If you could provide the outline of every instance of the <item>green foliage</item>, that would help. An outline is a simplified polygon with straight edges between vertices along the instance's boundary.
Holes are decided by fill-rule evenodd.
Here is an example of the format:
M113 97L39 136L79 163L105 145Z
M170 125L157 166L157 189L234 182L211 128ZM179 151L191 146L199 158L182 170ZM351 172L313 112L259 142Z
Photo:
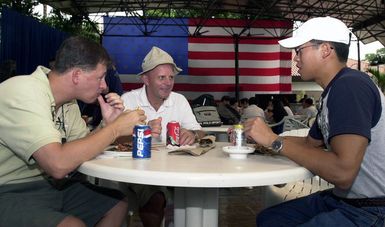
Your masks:
M52 10L48 17L38 18L41 16L37 13L33 12L34 8L40 3L36 0L1 0L1 6L5 6L18 12L24 15L33 17L50 26L73 35L78 35L86 37L99 42L100 38L99 31L97 31L97 25L94 23L86 20L82 17L76 15L74 16L62 14L59 10Z
M147 17L161 18L163 17L176 18L184 17L193 18L201 18L203 14L204 15L208 14L209 13L204 11L208 9L158 9L154 10L146 10L143 14ZM210 14L211 16L210 17L220 18L237 19L241 19L242 15L236 13L226 12L222 12L218 13Z
M40 3L36 0L2 0L1 2L1 6L5 6L18 12L24 15L35 17L39 16L38 15L38 14L33 12L34 7L38 5Z
M385 90L385 75L384 73L380 73L379 70L371 68L370 69L369 67L368 72L373 75L374 78L373 79L379 87L384 93Z
M380 48L382 49L378 49L374 55L374 53L366 54L365 57L366 60L370 62L368 63L371 65L376 65L385 64L385 48Z
M50 26L73 35L78 35L86 37L96 41L99 41L100 37L98 33L99 32L94 29L97 27L95 23L84 20L82 17L74 16L70 16L63 14L58 10L52 10L48 17L41 18L41 22L46 24Z

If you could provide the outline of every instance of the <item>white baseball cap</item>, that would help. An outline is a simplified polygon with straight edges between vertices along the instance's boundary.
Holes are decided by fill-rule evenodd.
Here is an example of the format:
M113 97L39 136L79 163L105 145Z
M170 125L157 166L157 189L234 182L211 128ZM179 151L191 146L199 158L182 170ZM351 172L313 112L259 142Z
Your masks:
M279 44L287 48L294 48L303 45L303 44L312 40L317 40L335 42L347 44L350 44L350 31L347 27L341 20L332 17L326 16L328 17L321 17L313 18L307 21L298 28L293 36L279 41Z
M172 57L166 52L156 46L155 45L145 57L142 63L142 72L137 75L139 76L153 69L159 65L164 64L169 64L173 65L175 75L182 71L183 70L176 66Z

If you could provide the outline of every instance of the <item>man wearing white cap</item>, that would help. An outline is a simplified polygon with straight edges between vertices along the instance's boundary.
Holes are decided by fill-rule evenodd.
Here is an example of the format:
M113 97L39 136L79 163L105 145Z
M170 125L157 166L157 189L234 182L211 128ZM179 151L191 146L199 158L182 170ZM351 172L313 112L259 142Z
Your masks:
M144 83L143 87L126 93L122 95L125 107L132 110L138 108L143 109L148 120L148 123L152 130L152 143L166 143L166 126L168 122L173 121L179 122L181 127L180 132L180 145L190 145L205 135L195 117L187 100L183 95L173 92L174 78L182 70L178 68L169 54L157 47L153 47L150 52L146 55L142 63L142 72L138 74ZM139 205L139 213L145 226L159 226L164 214L163 211L167 190L162 187L127 184L136 194ZM126 187L122 184L121 187Z
M312 126L307 137L281 137L273 133L262 120L258 118L245 122L245 131L247 136L252 138L258 143L272 148L273 153L283 155L308 169L316 175L335 185L334 189L315 193L308 196L283 203L263 211L258 215L257 226L384 226L385 200L385 107L384 96L379 89L366 74L346 67L350 42L350 32L344 23L337 19L329 17L321 17L308 20L298 29L293 37L285 39L278 42L284 47L294 49L296 53L295 60L301 76L304 80L314 80L325 89L319 103L319 111L316 121Z

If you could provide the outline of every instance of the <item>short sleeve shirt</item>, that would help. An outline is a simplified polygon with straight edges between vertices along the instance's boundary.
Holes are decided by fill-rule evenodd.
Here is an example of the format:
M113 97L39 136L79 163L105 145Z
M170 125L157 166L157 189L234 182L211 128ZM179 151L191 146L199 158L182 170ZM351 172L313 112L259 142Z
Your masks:
M309 134L312 138L323 140L329 151L331 149L330 142L334 136L345 134L353 134L362 136L368 139L369 143L367 147L358 173L351 187L347 190L336 187L333 189L333 193L341 197L354 198L364 198L385 197L385 142L384 138L385 132L385 97L370 79L369 76L361 72L347 68L343 68L328 85L323 93L321 97L320 106L316 121L311 128Z
M147 98L145 84L143 87L126 93L121 96L124 102L126 109L135 109L139 107L144 110L148 120L158 119L157 118L162 116L162 131L161 135L160 140L153 140L154 143L165 143L166 141L167 123L171 121L176 121L180 123L181 128L192 130L200 130L201 128L200 124L197 121L187 100L183 95L173 92L171 92L169 96L157 111L152 107Z
M325 89L321 96L321 100L319 104L321 113L318 115L316 123L313 126L310 131L310 135L314 138L319 139L323 138L326 145L329 146L330 139L334 136L341 134L355 134L364 136L370 140L371 136L370 130L378 121L381 115L381 102L380 95L377 88L368 76L358 71L352 70L348 68L344 68L338 73Z
M60 143L64 137L69 141L85 136L88 132L87 128L84 122L81 118L79 108L74 101L66 104L61 107L55 112L56 107L47 76L49 69L40 66L31 75L19 76L14 77L0 84L0 109L0 184L19 183L34 181L43 179L43 172L32 157L33 153L45 145L52 143ZM62 125L58 120L63 112L65 117L61 117Z

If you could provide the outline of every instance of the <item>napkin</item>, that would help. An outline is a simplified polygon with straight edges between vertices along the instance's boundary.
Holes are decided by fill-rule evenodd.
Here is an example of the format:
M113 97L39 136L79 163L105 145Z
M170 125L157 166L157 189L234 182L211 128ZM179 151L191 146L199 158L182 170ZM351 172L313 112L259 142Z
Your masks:
M198 145L194 147L188 148L186 148L182 147L168 152L168 154L189 154L195 156L199 156L207 152L215 147L215 136L210 135L204 137L200 140Z

